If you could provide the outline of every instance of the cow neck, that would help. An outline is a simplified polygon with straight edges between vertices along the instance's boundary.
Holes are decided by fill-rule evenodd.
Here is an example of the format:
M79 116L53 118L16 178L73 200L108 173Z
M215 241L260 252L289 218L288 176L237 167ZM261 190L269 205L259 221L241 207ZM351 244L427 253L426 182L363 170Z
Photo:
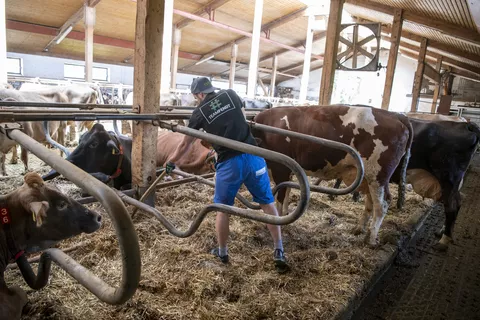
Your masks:
M115 135L110 136L114 139L120 151L119 154L119 158L116 170L113 175L110 175L110 180L112 180L118 178L122 173L122 169L121 169L123 161L124 155L124 150L122 145L118 139L119 138Z
M24 250L21 250L15 237L11 223L12 223L10 208L8 206L7 202L7 198L2 198L4 199L0 199L0 222L2 226L3 231L3 235L8 251L9 255L10 256L6 257L7 263L11 257L16 261L24 254Z

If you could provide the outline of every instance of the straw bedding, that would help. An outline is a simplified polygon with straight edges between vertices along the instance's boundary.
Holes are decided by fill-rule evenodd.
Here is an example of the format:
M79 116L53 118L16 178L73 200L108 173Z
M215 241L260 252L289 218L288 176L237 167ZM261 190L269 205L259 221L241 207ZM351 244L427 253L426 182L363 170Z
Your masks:
M365 285L391 254L397 242L410 233L412 228L432 203L408 191L405 209L401 212L391 207L380 231L380 246L374 250L363 244L363 235L355 236L351 231L363 210L363 202L354 203L349 196L341 196L332 202L323 194L312 194L308 211L296 222L282 228L286 253L291 269L287 274L277 275L272 264L272 241L266 228L263 224L235 217L231 217L231 235L229 244L230 264L225 266L207 252L216 245L214 215L208 216L194 235L185 239L176 238L168 233L155 218L139 211L134 219L141 249L142 269L140 285L134 297L122 306L111 306L101 302L58 267L54 266L48 286L38 292L26 287L18 269L8 270L5 275L8 285L18 284L27 291L29 300L22 319L281 319L331 319L357 295L361 295ZM68 254L113 286L118 284L121 276L121 259L112 223L101 206L93 203L90 207L105 215L104 223L100 230L90 235L84 235L62 242L58 247L67 248L81 242L85 244ZM178 227L184 230L192 219L213 197L213 188L198 184L191 184L157 191L156 207ZM12 176L0 179L0 187L3 194L22 184L22 176L14 176L12 170L21 173L23 165L7 166ZM53 181L62 191L79 198L80 190L61 177ZM31 168L44 174L50 169L31 155ZM298 197L298 193L292 191L290 211ZM397 187L391 184L392 195L395 202Z

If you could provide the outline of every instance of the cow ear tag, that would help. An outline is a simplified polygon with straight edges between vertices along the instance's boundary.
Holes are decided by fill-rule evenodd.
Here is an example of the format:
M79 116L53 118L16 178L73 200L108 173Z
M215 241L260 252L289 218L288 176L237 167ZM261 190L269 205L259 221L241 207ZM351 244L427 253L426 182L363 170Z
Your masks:
M115 149L112 148L112 155L113 155L117 154L115 153Z

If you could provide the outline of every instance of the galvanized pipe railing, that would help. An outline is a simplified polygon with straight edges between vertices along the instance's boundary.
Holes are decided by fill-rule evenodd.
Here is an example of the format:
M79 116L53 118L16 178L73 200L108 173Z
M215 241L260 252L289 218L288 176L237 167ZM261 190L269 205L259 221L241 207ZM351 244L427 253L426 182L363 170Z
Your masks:
M107 113L101 112L96 112L75 111L67 113L65 112L60 113L47 111L25 112L11 112L7 109L0 110L0 122L46 121L65 121L69 120L82 121L109 120L122 120L145 121L149 121L190 119L192 112L177 112L163 111L159 113L151 114L140 114L113 110ZM246 117L249 119L253 119L257 113L247 112Z
M187 231L183 232L178 230L164 217L155 209L137 200L127 196L119 191L116 193L126 202L132 204L143 210L154 214L157 218L171 233L180 237L185 237L190 235L198 229L198 227L208 212L218 211L238 216L269 224L280 225L290 224L300 218L307 209L310 193L307 176L301 167L291 158L280 153L268 150L255 146L221 137L196 130L184 126L174 125L160 121L155 121L153 124L163 128L178 132L219 145L246 153L257 155L269 160L283 164L290 169L297 178L299 183L300 195L300 199L297 206L293 212L281 217L274 216L248 209L241 209L226 205L214 204L209 205L202 210L196 217Z
M300 133L293 131L278 128L249 121L248 121L251 127L263 131L273 133L292 138L301 139L324 146L329 148L341 150L349 154L355 160L357 170L356 177L353 183L345 188L341 189L337 189L311 185L310 188L311 191L335 195L342 195L350 193L357 189L363 180L364 174L364 167L362 159L356 150L346 144ZM280 189L284 187L299 189L299 185L297 183L289 182L284 182L277 185L274 189L274 194Z
M62 108L85 109L124 109L133 110L133 105L115 104L99 104L77 103L56 103L34 102L0 101L0 107L24 107L47 108ZM193 106L159 106L160 110L187 110L192 111L196 108ZM267 108L246 108L245 111L258 111L267 110Z
M119 287L112 287L75 261L62 251L58 249L46 249L41 258L37 276L33 272L29 264L22 261L17 265L27 277L28 284L37 284L36 289L46 284L49 274L49 264L51 259L100 299L108 304L122 304L131 298L135 292L139 283L141 266L138 239L131 219L127 212L125 206L112 189L79 168L49 150L19 130L19 124L4 124L0 126L0 131L47 163L71 181L99 200L111 217L119 241L122 265L122 277Z
M47 108L62 108L85 109L93 109L97 108L104 109L132 109L132 105L114 104L99 104L77 103L56 103L34 102L29 102L7 101L0 101L0 107L24 107Z
M182 171L178 169L175 169L172 173L177 174L187 178L194 178L199 182L206 185L213 187L215 187L215 182L199 176ZM257 205L252 204L251 202L238 193L237 192L236 198L244 205L248 208L253 209L259 209L261 208Z

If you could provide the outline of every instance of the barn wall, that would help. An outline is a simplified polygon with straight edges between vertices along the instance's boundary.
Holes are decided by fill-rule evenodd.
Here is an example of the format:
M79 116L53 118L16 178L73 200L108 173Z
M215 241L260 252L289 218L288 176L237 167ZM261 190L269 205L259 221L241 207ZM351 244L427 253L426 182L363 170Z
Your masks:
M26 54L9 52L6 56L13 58L22 58L22 69L24 77L37 77L47 79L64 80L64 64L84 65L84 61ZM109 64L95 63L92 65L98 67L108 68L110 74L109 83L121 83L127 85L133 85L133 67L127 66ZM177 73L177 89L189 89L193 79L199 76L196 75ZM246 87L245 83L235 83L234 89L242 96L246 94ZM228 88L228 80L214 81L212 85L224 89ZM257 92L262 93L261 89L257 86Z
M381 103L384 86L386 69L382 68L379 72L345 71L336 70L332 103L365 104L380 107ZM406 95L411 94L413 83L413 79L416 68L416 61L406 57L399 55L397 61L396 72L393 85L390 110L401 112L409 110L411 102L411 98ZM311 71L310 75L307 95L307 99L318 101L321 75L322 69ZM297 78L282 82L277 86L286 87L292 87L294 98L298 98L301 78ZM386 66L388 59L388 50L382 50L380 57L380 62L382 66Z
M28 77L38 77L50 79L63 80L64 79L64 64L84 65L83 61L50 57L34 55L9 52L6 56L14 58L21 58L23 65L23 76ZM107 64L98 63L94 63L93 67L101 67L109 69L110 77L109 82L114 83L120 83L129 85L133 85L133 67Z

